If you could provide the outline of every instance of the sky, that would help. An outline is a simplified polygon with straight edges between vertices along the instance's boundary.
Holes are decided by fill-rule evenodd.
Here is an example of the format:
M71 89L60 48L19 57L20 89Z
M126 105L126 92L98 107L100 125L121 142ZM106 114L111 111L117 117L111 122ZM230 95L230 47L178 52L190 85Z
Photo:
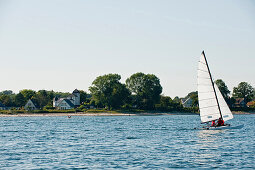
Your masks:
M231 91L242 81L248 82L255 88L255 1L251 0L155 0L38 0L0 0L0 71L1 75L0 82L0 91L11 90L16 93L23 89L32 89L37 91L41 89L68 92L72 92L75 88L87 91L96 77L105 74L116 73L122 76L122 83L134 73L141 72L148 74L155 74L160 80L163 90L163 94L172 98L176 96L185 97L189 92L197 90L197 71L198 61L202 51L204 49L214 80L222 79Z

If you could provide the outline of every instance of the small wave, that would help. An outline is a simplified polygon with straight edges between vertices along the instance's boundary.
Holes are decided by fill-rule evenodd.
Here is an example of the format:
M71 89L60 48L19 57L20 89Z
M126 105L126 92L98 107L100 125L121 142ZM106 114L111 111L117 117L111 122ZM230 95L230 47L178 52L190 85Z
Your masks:
M20 132L18 131L0 131L0 133L3 132L1 133L10 132Z
M115 128L116 131L124 131L124 129L122 128Z
M135 137L130 136L125 139L137 139L139 138Z

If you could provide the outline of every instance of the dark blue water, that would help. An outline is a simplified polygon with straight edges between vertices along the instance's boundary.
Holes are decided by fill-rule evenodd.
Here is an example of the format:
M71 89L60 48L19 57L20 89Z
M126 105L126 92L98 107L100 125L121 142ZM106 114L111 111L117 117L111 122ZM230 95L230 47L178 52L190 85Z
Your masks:
M120 169L145 169L198 168L223 168L238 169L243 168L250 169L255 169L255 115L236 115L234 120L230 121L233 124L245 124L245 128L232 130L217 130L213 131L203 130L194 130L193 128L199 126L200 118L194 115L182 116L170 115L168 116L119 116L97 117L79 116L68 119L67 117L30 117L0 118L0 169L68 169L77 168L100 169L111 169L115 168Z

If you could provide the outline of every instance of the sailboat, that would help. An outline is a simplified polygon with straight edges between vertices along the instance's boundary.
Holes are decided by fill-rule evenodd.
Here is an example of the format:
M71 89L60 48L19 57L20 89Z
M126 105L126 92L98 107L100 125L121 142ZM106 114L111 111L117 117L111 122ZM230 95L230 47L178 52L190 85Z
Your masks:
M198 87L198 97L199 107L200 113L201 123L208 123L214 120L219 120L217 119L222 118L225 122L231 119L233 119L233 115L229 108L220 91L218 87L213 81L212 77L207 61L204 51L203 51L200 58L198 66L198 73L197 77ZM235 126L230 126L230 124L226 124L225 126L214 126L212 127L208 126L204 126L202 129L214 130L219 129L238 129L243 127L243 125Z

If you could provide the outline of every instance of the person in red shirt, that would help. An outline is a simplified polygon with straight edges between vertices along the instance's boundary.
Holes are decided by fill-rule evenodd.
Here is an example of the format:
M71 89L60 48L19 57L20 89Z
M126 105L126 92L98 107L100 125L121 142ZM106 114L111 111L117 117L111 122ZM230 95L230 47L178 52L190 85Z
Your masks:
M220 117L217 123L217 126L224 126L224 120L221 118Z
M212 127L216 126L215 120L213 120L211 125Z

